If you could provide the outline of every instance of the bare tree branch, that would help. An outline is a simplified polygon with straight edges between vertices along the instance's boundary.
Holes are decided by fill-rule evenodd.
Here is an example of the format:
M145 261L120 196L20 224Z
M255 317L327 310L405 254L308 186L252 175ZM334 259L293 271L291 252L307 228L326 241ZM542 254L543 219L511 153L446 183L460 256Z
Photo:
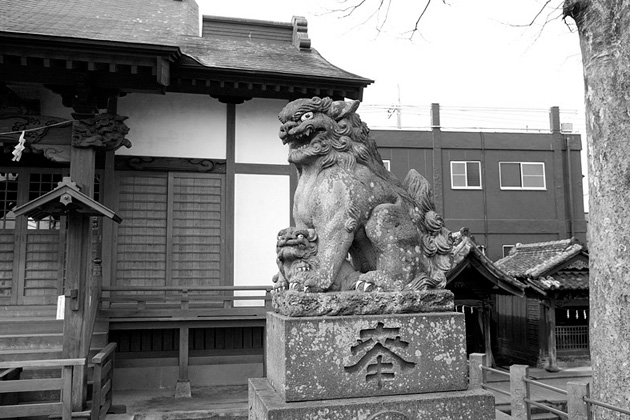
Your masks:
M388 19L389 13L392 5L391 4L391 0L388 0L384 18L383 18L382 22L379 27L378 22L377 23L377 31L380 33L382 29L386 23ZM383 1L382 0L381 3L381 7L383 3Z
M368 0L342 0L341 3L349 5L331 12L343 13L342 18L348 17L352 15L360 9L366 9L371 12L359 26L367 23L373 19L376 19L375 28L377 33L381 33L384 29L394 8L391 0L379 0L377 4L368 6ZM545 16L544 21L541 25L541 29L537 35L536 39L540 38L545 27L551 21L567 16L566 10L562 11L559 16L555 16L556 12L561 10L566 1L560 0L545 0L530 22L522 24L515 24L502 22L504 25L517 28L526 28L535 26L540 21L542 16ZM420 32L421 22L434 2L433 0L424 0L426 1L422 10L417 16L412 28L407 31L401 31L400 34L408 35L409 40L412 40L416 33ZM551 11L545 15L545 12L549 10L551 5L555 1L560 3L555 7L551 7ZM449 0L442 0L442 3L450 6Z
M416 20L414 27L411 32L409 39L412 39L414 34L418 31L418 29L420 21L425 14L430 5L432 0L427 0L427 2L423 10Z
M553 0L547 0L545 4L542 6L538 12L531 21L530 23L526 24L509 24L509 26L516 27L528 27L533 26L536 21L551 2Z
M357 4L355 4L345 8L334 10L334 11L346 14L341 17L348 17L350 16L364 4L367 0L362 0Z

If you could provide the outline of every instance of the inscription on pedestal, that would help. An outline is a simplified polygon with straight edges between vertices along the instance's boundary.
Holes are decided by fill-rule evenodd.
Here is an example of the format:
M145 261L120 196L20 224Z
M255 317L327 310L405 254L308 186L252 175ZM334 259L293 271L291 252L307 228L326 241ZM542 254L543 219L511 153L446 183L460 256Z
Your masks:
M429 314L401 314L335 317L309 317L297 318L267 313L267 373L269 381L285 401L303 401L333 398L347 398L461 390L467 388L467 370L464 320L462 314L445 312Z
M403 349L408 347L409 343L402 340L399 334L400 328L386 328L382 322L378 322L376 327L371 329L364 329L360 331L360 338L355 346L350 349L353 356L361 355L360 359L354 364L349 366L345 366L344 370L349 373L356 373L366 370L365 378L366 382L375 381L380 390L383 386L383 381L395 379L394 365L396 365L403 371L413 369L416 363L405 360L392 349Z

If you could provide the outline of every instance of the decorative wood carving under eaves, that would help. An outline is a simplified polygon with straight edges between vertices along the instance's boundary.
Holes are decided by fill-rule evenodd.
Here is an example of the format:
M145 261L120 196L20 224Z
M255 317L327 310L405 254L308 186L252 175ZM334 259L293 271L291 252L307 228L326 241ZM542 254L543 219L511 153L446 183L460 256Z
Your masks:
M14 134L0 136L0 139L5 139L17 142L20 132L24 131L25 137L26 144L38 143L49 134L50 129L67 120L61 118L38 115L4 115L0 117L0 133L10 132Z
M72 146L82 148L91 148L102 151L116 150L122 146L130 148L132 143L124 137L130 130L123 121L128 117L110 114L98 114L91 118L76 120L73 123L72 138Z
M115 170L153 171L193 172L206 173L226 173L226 160L216 159L180 158L164 157L130 156L123 156L117 155L115 162Z

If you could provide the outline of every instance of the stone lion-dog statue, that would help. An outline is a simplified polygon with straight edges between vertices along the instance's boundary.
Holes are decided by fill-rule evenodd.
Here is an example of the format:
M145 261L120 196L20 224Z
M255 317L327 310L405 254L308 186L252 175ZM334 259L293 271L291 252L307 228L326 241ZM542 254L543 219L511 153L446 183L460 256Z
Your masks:
M293 289L306 292L322 292L355 290L363 292L440 289L446 286L445 272L451 267L452 239L433 203L431 189L427 180L412 168L402 183L385 168L375 142L369 135L369 129L356 112L360 101L334 101L329 98L314 97L310 99L298 99L288 104L279 114L280 126L279 137L289 148L288 161L296 166L299 178L294 198L293 215L296 226L281 231L278 238L277 250L279 273L273 278L276 289Z

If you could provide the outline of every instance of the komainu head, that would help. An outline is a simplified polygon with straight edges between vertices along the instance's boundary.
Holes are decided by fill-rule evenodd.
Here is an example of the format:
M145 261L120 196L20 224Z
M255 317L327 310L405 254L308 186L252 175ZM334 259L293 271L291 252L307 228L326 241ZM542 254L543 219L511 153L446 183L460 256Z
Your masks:
M377 163L382 166L374 141L370 139L368 126L362 122L359 115L355 113L360 103L359 101L334 101L329 98L314 97L310 99L298 99L288 104L279 114L279 119L282 124L279 132L279 136L283 143L289 145L289 162L294 163L299 169L305 166L314 165L320 165L322 169L338 164L350 169L358 162L370 166Z
M318 250L317 243L317 235L314 229L299 229L294 227L290 227L282 230L278 233L276 250L277 256L276 262L280 271L273 279L276 288L288 288L292 278L298 273L305 275L312 270L318 268L316 255ZM303 289L303 285L299 286Z

